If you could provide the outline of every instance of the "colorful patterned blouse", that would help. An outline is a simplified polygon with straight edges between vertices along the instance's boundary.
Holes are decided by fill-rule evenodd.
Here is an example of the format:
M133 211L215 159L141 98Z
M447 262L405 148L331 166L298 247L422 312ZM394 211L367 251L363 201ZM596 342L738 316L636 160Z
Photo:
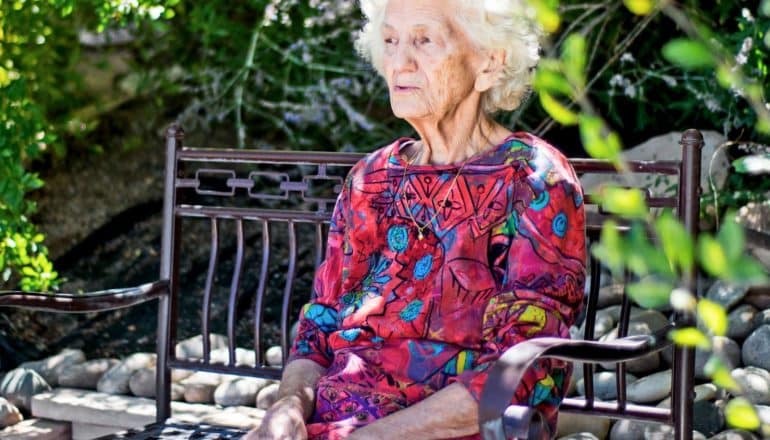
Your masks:
M298 337L292 349L291 359L308 358L328 369L318 385L315 413L307 426L311 439L343 438L353 430L417 402L455 381L463 384L474 398L478 399L486 379L486 370L506 349L525 339L544 336L570 337L568 331L582 304L585 276L584 205L578 179L563 155L544 141L521 131L510 136L504 143L467 161L458 176L458 165L408 165L399 155L407 139L399 140L366 156L351 170L336 204L330 229L326 259L316 273L313 299L301 312ZM527 373L513 401L537 406L555 424L557 408L571 373L569 366L554 360L542 360ZM426 226L420 240L417 224Z

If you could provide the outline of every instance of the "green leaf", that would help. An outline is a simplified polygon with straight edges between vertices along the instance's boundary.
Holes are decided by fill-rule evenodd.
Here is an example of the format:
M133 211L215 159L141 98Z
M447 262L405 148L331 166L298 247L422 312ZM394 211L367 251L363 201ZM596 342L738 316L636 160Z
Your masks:
M567 126L576 125L578 122L578 114L570 110L547 92L541 92L539 96L541 104L548 114L555 120L563 125Z
M536 14L536 19L546 33L554 33L559 29L561 22L561 18L556 8L551 6L542 1L533 2L532 6L534 6Z
M764 267L752 257L744 255L739 259L731 264L727 278L732 282L736 283L755 284L763 284L768 282L768 275Z
M749 174L770 174L770 154L758 154L756 155L750 155L742 157L733 161L732 165L738 173Z
M674 285L662 281L652 280L645 280L640 282L632 283L627 285L626 291L630 298L636 302L641 306L645 308L659 308L668 304L670 295Z
M680 39L675 39L665 44L663 48L663 55L666 60L683 68L693 70L713 67L717 64L714 55L704 44L690 39L682 38Z
M745 245L745 235L743 229L736 221L734 212L728 212L726 215L721 227L717 234L717 239L722 248L729 263L733 262L742 256Z
M753 405L746 399L741 397L737 397L729 401L725 407L725 416L727 424L734 428L752 431L757 429L761 426L761 422Z
M698 254L701 265L709 274L715 277L722 277L726 275L729 269L727 256L720 243L710 235L706 234L702 234L699 238L698 245Z
M618 277L622 275L624 267L624 244L619 232L617 223L609 219L603 223L599 242L594 244L591 249L593 255L609 268L614 275Z
M546 92L554 96L563 95L571 98L573 94L572 88L566 78L558 69L558 65L554 68L545 66L543 62L538 68L533 79L533 88L540 93Z
M605 126L604 121L599 117L593 115L581 114L579 118L581 140L587 153L592 157L600 159L606 159L618 164L620 161L620 153L622 149L619 138L616 133L604 137Z
M704 373L711 378L714 384L727 390L737 393L741 391L739 384L734 380L729 370L721 360L716 356L712 355L708 360L704 366Z
M578 89L583 89L586 82L585 78L586 58L586 41L584 37L578 33L574 33L569 35L562 45L562 53L561 57L563 62L563 70L568 80Z
M645 219L649 211L644 194L638 188L632 188L628 189L611 186L607 186L602 188L600 192L601 203L604 209L608 212L632 219Z
M721 305L707 299L702 299L698 302L697 311L698 317L706 326L713 335L718 336L723 336L727 333L728 325L727 313Z
M628 10L637 15L647 15L652 12L656 5L654 1L650 0L623 0L624 4Z
M770 0L762 0L761 4L759 9L761 14L765 16L770 17Z
M688 327L686 328L674 330L669 333L669 338L678 345L689 347L697 347L705 350L709 350L711 346L709 338L699 329L692 327Z
M692 237L681 223L675 218L670 213L666 212L657 219L655 223L655 229L662 247L663 251L671 266L672 270L678 267L685 274L692 272L694 263L694 246Z

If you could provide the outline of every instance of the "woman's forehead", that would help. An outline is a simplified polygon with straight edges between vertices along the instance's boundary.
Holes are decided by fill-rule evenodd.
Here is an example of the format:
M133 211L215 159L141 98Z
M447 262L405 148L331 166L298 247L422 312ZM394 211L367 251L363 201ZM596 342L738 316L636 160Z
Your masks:
M454 26L450 15L458 12L454 0L420 0L416 1L398 0L390 0L387 5L382 25L384 30L403 29L417 30L440 29L452 32Z

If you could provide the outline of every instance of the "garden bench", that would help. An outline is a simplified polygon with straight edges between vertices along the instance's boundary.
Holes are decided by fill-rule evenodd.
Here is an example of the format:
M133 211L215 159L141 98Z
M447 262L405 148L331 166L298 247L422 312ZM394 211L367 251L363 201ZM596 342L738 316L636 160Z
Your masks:
M309 296L313 272L324 256L326 231L335 200L348 169L363 156L357 153L213 149L183 147L183 130L173 125L166 133L166 169L159 281L138 287L81 294L10 292L0 293L0 306L70 313L94 312L128 307L158 299L156 423L141 431L118 434L116 438L232 438L243 431L204 426L183 426L171 421L171 369L181 369L278 379L282 369L268 366L264 354L269 340L279 339L285 363L289 351L291 322ZM673 425L677 439L692 438L693 350L674 346L673 384L671 409L629 403L626 399L625 362L668 347L665 329L649 337L627 336L631 304L625 296L621 306L618 340L607 342L593 341L601 272L600 262L592 258L590 262L590 288L586 298L583 340L540 339L528 341L505 353L492 371L479 408L480 426L487 439L509 436L538 438L538 414L527 408L507 407L522 370L538 356L549 356L584 363L585 397L566 397L559 411L615 418L654 421ZM648 206L673 208L690 233L696 233L699 209L700 155L702 136L693 129L682 135L680 160L628 163L632 172L674 176L679 182L675 195L668 197L648 194ZM177 359L173 349L178 338L180 300L197 296L204 355L202 359ZM208 254L205 283L200 292L192 291L181 271L189 237L207 236L208 250L194 249ZM618 397L616 402L603 402L594 397L593 362L616 362ZM223 328L227 336L228 363L212 363L209 336L215 328ZM611 163L592 159L570 159L577 172L617 173ZM256 355L256 365L239 365L236 361L236 346L247 334ZM603 220L609 216L598 208L587 212L587 239L596 240ZM223 321L212 319L212 304L226 304ZM672 325L692 324L693 316L679 316ZM257 275L251 286L245 286L244 275ZM695 279L685 279L683 284L695 291ZM585 194L586 205L596 205L594 196Z

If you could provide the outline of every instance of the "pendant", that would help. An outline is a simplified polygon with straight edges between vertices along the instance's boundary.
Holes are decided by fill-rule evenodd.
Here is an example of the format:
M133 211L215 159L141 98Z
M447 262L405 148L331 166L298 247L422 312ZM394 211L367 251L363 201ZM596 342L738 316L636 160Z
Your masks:
M421 230L418 230L418 240L422 241L424 238L424 236Z

